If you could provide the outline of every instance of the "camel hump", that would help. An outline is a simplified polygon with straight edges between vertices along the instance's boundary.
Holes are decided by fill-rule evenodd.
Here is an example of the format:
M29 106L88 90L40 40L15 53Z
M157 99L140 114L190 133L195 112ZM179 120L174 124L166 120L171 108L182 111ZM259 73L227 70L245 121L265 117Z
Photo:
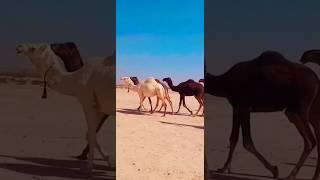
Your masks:
M103 61L104 65L109 66L115 66L116 64L116 56L114 51L112 54L112 55L105 57Z
M189 79L185 82L187 83L191 83L196 82L192 79Z
M273 51L269 50L264 52L259 56L255 59L253 61L259 64L281 64L291 62L289 61L280 53L276 51Z
M320 64L320 50L318 49L313 49L311 50L305 51L302 56L300 60L300 62L302 62L304 64L308 62L313 62L317 64Z
M84 64L79 51L76 44L72 42L67 42L63 43L56 43L50 44L51 49L54 53L56 55L62 60L68 72L73 72L81 68Z
M139 81L137 77L130 77L131 81L135 84L133 85L138 85L139 83Z
M147 78L144 82L145 83L157 83L157 81L152 77Z

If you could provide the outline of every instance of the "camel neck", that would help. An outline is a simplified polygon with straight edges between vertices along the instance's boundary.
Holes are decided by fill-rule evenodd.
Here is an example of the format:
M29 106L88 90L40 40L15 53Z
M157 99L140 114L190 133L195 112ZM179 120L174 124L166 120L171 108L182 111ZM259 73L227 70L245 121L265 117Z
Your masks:
M46 77L46 78L48 82L48 87L49 87L58 91L66 95L69 95L74 96L79 93L84 86L89 77L88 78L86 73L84 73L84 67L76 71L71 73L69 72L64 72L60 69L55 66L53 66L53 67L48 73Z
M172 89L170 90L177 91L176 86L174 86L172 80L168 80L167 82L169 87Z
M210 94L214 96L223 97L227 97L227 90L224 85L225 84L222 76L216 76L209 73L205 73L205 92Z
M136 92L140 91L139 90L140 84L134 85L135 84L131 84L129 87L130 89Z

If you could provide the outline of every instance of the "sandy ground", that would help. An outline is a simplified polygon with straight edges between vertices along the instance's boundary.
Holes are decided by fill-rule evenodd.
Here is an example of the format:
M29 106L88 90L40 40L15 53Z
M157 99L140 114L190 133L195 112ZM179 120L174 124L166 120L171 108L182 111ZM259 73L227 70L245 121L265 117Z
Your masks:
M48 92L48 99L44 100L40 98L42 90L39 86L29 85L16 85L10 84L0 84L0 112L1 116L0 125L0 140L1 144L0 151L0 180L25 180L34 179L43 180L52 179L57 180L82 179L83 175L79 173L79 168L84 165L84 161L75 160L72 156L78 155L86 144L85 138L86 124L80 105L75 98L62 95L50 90ZM113 117L108 119L101 130L99 136L100 144L110 155L111 160L115 163L115 118ZM94 179L114 179L115 175L115 170L107 167L105 161L102 161L98 153L96 153L97 160L95 162L97 168L93 171L97 174Z
M232 126L232 111L231 107L227 101L221 98L217 98L206 94L205 100L206 100L205 132L205 143L209 167L212 171L213 179L218 180L243 180L252 179L256 180L265 179L269 179L272 175L253 155L245 150L242 145L242 137L240 133L238 145L234 154L233 162L231 168L232 174L218 174L213 171L222 167L227 157L228 153L229 138ZM282 112L276 113L256 113L251 115L251 122L252 136L256 147L265 157L271 164L279 166L280 177L286 177L293 168L297 161L303 149L303 141L293 124L290 123ZM311 179L315 170L316 160L316 150L314 150L308 158L297 177L298 180L304 180Z
M167 114L166 117L161 117L162 113L138 112L136 109L140 103L136 92L127 92L127 90L118 88L117 91L117 180L124 180L203 180L203 155L204 151L203 124L203 116L191 117L185 108L181 107L180 114L176 115ZM198 104L194 97L186 97L186 105L194 112L198 109ZM179 101L179 94L171 92L174 112L177 108ZM145 100L145 107L149 108L148 100ZM154 104L156 100L154 97L152 100Z

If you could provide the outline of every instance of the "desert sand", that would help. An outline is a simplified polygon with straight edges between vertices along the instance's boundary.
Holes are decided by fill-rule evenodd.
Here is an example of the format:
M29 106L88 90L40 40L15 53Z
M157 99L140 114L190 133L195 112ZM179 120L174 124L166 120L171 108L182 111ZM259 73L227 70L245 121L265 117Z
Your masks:
M137 93L132 91L128 93L126 89L117 88L117 156L117 179L122 180L203 180L204 176L203 170L204 140L203 136L204 132L204 124L203 117L198 116L194 117L190 116L185 108L181 106L180 114L176 115L167 114L166 117L160 117L164 114L160 113L151 114L148 112L139 112L135 109L139 106L139 99ZM186 97L186 105L194 112L198 109L198 103L194 97ZM170 92L173 104L174 111L177 111L179 100L179 94L174 92ZM145 107L149 109L149 103L147 98L144 103ZM152 100L154 106L156 101L155 96ZM168 105L168 111L172 111Z
M81 106L75 98L63 95L51 90L48 91L48 99L44 100L39 97L41 97L42 89L37 82L31 80L27 82L23 81L1 81L0 88L0 112L1 116L0 125L0 140L1 144L0 153L0 180L27 180L31 179L46 180L63 180L80 179L84 176L79 172L79 168L84 165L85 161L79 161L73 158L74 155L78 155L86 144L85 136L86 130L86 123L82 111ZM98 136L101 145L105 151L109 153L111 159L115 164L115 117L112 117L107 120ZM115 179L115 169L107 167L106 161L102 161L100 155L96 152L95 171L95 179Z
M271 179L272 174L250 153L243 149L241 131L240 134L239 141L235 151L231 168L231 174L221 174L215 173L215 170L222 167L227 157L229 149L229 138L232 126L232 110L230 105L225 99L216 97L209 95L205 95L206 110L205 125L205 143L209 169L211 170L213 176L212 179L219 180L254 180ZM274 113L255 113L251 115L251 129L253 140L258 151L272 164L278 166L279 170L279 177L286 177L297 162L303 149L303 141L301 137L293 124L289 122L284 113L280 112ZM297 176L297 180L311 179L315 170L316 160L317 157L315 148L308 158Z

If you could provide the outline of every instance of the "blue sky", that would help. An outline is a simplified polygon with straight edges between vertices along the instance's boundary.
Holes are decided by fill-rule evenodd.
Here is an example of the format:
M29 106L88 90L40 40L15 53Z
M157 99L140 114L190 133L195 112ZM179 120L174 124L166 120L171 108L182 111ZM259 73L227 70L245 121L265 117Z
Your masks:
M203 0L160 0L156 1L144 0L117 0L116 18L117 34L117 75L118 83L121 76L137 76L141 79L151 76L158 78L162 78L170 76L176 83L186 80L190 78L197 80L203 77L204 32L204 13Z
M320 25L319 21L320 13L319 9L320 5L320 1L283 0L253 1L249 0L237 1L226 0L222 1L215 1L207 0L205 6L205 12L206 50L205 54L207 63L208 70L214 74L220 74L225 72L233 65L238 62L253 59L266 50L277 50L290 60L298 62L304 51L311 49L320 49ZM313 67L318 68L316 72L320 73L320 66Z
M28 60L24 56L16 54L15 50L16 44L27 42L61 42L72 41L76 43L83 58L95 56L107 56L112 54L115 49L115 1L97 1L93 2L84 0L71 0L62 2L52 1L34 0L30 1L8 0L3 0L0 9L0 21L3 25L0 29L0 52L1 56L0 61L0 70L27 68L33 68Z

